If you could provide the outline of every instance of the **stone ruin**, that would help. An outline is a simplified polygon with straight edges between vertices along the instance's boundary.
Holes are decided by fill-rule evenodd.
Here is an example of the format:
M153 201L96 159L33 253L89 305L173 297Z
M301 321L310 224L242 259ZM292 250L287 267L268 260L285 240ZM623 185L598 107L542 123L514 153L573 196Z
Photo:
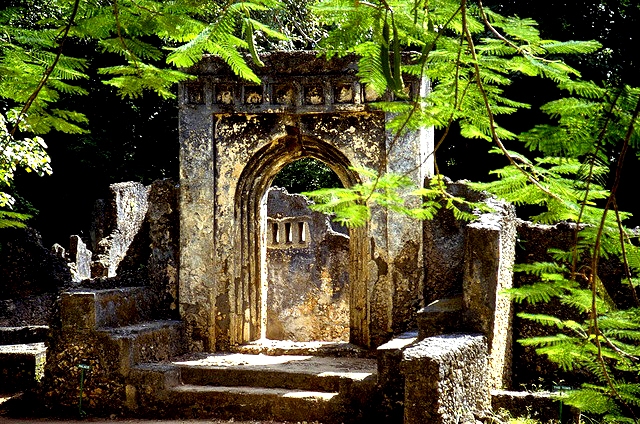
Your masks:
M346 269L349 259L349 238L347 230L332 223L329 216L310 210L310 202L304 196L287 193L285 189L271 188L267 196L267 222L266 226L267 244L266 266L267 272L267 309L266 338L273 340L310 341L349 341L349 281Z
M53 257L72 266L52 292L61 292L47 319L47 360L43 377L33 395L58 411L77 412L79 376L85 377L82 408L90 414L183 418L277 419L289 421L366 422L383 417L389 422L422 423L476 423L494 404L517 409L517 398L499 390L523 382L536 360L522 360L511 342L520 336L521 323L513 320L514 306L500 292L522 281L512 275L517 237L535 238L538 247L550 246L562 238L546 238L551 231L569 235L571 228L538 227L519 221L512 206L473 191L461 183L446 182L451 194L486 203L494 210L467 224L444 210L433 220L420 223L376 207L367 226L356 229L334 229L326 218L310 211L305 198L269 188L276 174L288 163L307 156L325 162L347 187L367 180L360 167L403 173L421 186L432 176L432 132L427 129L410 132L398 140L385 128L391 117L369 104L380 99L358 81L356 59L349 56L327 61L308 51L264 55L260 86L239 80L221 60L209 56L189 70L196 78L180 87L180 185L162 180L147 187L134 183L113 184L110 198L98 203L89 242L73 237L69 251L58 246ZM406 92L413 97L429 89L428 82L406 78ZM394 102L392 94L381 99Z

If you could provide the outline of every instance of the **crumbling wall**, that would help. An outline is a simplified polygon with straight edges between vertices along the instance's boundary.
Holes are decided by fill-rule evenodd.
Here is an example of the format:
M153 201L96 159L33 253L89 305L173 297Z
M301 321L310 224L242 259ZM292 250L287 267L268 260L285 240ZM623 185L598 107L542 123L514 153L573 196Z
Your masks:
M457 219L451 210L442 208L433 219L423 221L424 257L425 278L424 289L425 306L439 299L449 298L461 295L463 290L463 286L465 242L467 235L467 221ZM486 198L486 194L471 190L463 181L453 182L449 179L445 178L447 190L452 196L464 198L471 202L478 202Z
M22 229L4 229L0 231L0 326L45 325L50 318L58 289L71 283L71 274L64 260L48 249L43 246L41 237L37 231L31 228Z
M270 339L301 341L319 340L326 341L347 341L349 337L349 292L348 281L349 237L332 229L329 217L309 209L310 201L302 195L290 194L284 189L273 188L268 191L267 211L268 215L266 230L267 244L267 264L268 280L266 337Z
M94 254L94 258L91 264L91 277L115 277L119 263L125 256L130 246L141 227L147 212L148 204L148 187L136 182L113 183L109 187L111 196L107 199L98 200L94 207L91 231L91 243Z
M488 337L490 380L494 388L509 387L511 383L512 309L510 299L501 291L512 287L517 222L513 206L482 193L471 190L462 182L453 183L446 179L447 189L454 196L464 198L471 202L484 202L492 211L478 214L478 218L471 223L456 219L451 211L442 209L434 219L424 223L425 265L425 298L428 303L462 296L461 329L482 333Z

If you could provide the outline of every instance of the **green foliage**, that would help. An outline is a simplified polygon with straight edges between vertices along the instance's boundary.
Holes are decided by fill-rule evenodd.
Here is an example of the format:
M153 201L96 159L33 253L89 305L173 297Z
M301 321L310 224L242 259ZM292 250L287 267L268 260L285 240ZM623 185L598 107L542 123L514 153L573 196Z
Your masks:
M356 173L366 181L347 188L326 188L302 193L312 199L316 203L310 206L312 210L334 215L334 220L344 226L350 228L365 226L370 219L372 208L379 207L417 219L432 219L442 207L452 210L456 219L471 220L477 217L470 211L482 209L486 211L486 206L480 203L470 202L463 198L453 196L446 191L445 181L441 178L432 179L428 188L418 188L408 177L392 173L380 174L370 169L360 168L353 168Z
M0 229L9 228L21 228L25 227L25 221L31 217L29 215L13 212L0 210Z
M37 136L30 138L27 137L20 139L15 138L9 131L6 118L0 113L0 190L0 208L12 207L16 199L5 191L10 186L18 167L25 169L28 172L35 172L42 175L51 173L50 160L45 150L46 146L42 138ZM20 216L14 215L5 215L4 218L10 218L20 220Z
M432 125L443 132L437 146L443 145L456 125L462 137L491 143L495 152L504 156L509 164L491 172L498 180L470 185L521 206L534 206L542 211L531 218L539 223L574 222L576 246L569 252L553 252L556 261L523 266L520 270L537 276L533 284L508 291L515 301L535 303L556 299L576 313L571 320L552 315L524 314L520 316L552 329L551 334L522 341L567 370L588 369L598 383L571 392L566 402L599 415L607 422L626 422L633 417L633 408L639 405L638 384L634 384L638 363L639 322L636 310L620 310L605 290L598 274L600 259L617 257L626 267L626 284L633 288L640 282L639 253L631 232L622 223L629 215L617 209L616 195L626 152L639 146L637 126L640 107L640 90L631 86L603 87L580 79L580 72L559 59L561 55L593 54L601 45L594 41L554 41L541 36L535 20L503 16L478 4L444 0L428 2L320 0L316 9L326 24L335 28L321 44L328 56L356 53L360 58L359 77L379 94L391 90L401 102L377 104L380 109L396 115L389 128L399 133ZM442 207L457 207L458 201L447 201L446 190L438 187L441 177L436 174L434 187L416 191L403 176L385 174L384 163L378 172L370 172L365 182L349 189L327 190L316 193L317 209L334 212L340 221L350 226L366 224L370 212L367 206L379 205L414 217L429 219ZM500 125L498 120L529 107L527 103L506 95L515 79L540 78L553 82L566 96L548 103L540 109L549 116L549 121L519 135ZM430 78L432 89L425 98L409 99L402 95L401 74ZM420 211L409 207L401 194L424 196ZM400 51L411 51L411 62L398 62ZM506 144L520 147L521 153L506 148Z
M83 113L69 109L69 96L88 95L89 75L97 75L106 85L114 88L123 99L136 99L146 92L152 92L164 99L174 99L176 83L192 78L176 67L189 67L207 53L218 54L244 79L258 81L242 51L247 50L252 53L254 61L259 62L253 34L284 40L286 36L254 19L256 13L280 9L278 0L227 1L224 5L218 1L196 2L192 0L120 0L108 1L53 0L47 2L35 0L6 0L10 3L0 11L0 191L0 207L10 207L15 202L3 188L12 184L17 168L44 174L52 173L41 135L54 131L70 134L87 134L87 119Z
M311 191L323 188L337 188L343 186L337 175L326 165L322 162L311 158L303 158L288 165L279 172L272 183L273 186L283 187L287 189L289 193L300 193L306 191Z
M640 256L634 234L622 224L629 215L618 210L616 198L626 154L639 150L640 89L630 86L602 86L580 79L580 72L561 58L594 53L601 47L597 41L555 41L542 36L535 20L502 15L477 3L454 0L320 0L310 9L318 16L309 20L314 36L276 24L320 49L328 57L353 53L359 57L358 74L362 82L379 94L391 92L395 101L374 105L394 116L387 130L395 132L388 149L402 141L402 132L433 126L442 133L435 149L442 147L457 128L460 136L488 146L504 157L506 165L492 172L496 182L470 185L520 205L533 205L543 210L532 218L540 223L574 222L576 246L568 252L552 251L554 261L522 266L519 270L536 276L534 284L509 291L516 301L535 303L556 299L576 312L574 319L530 313L521 316L554 330L552 334L523 341L567 370L585 368L596 381L568 394L565 402L601 416L607 422L629 422L640 403L640 387L637 383L640 333L640 306L635 288L640 281ZM32 0L12 0L0 13L0 183L10 185L17 167L43 174L51 172L43 141L37 136L53 130L71 133L85 133L86 118L81 113L58 106L67 96L86 94L87 71L92 64L85 56L68 54L68 46L94 46L106 60L97 66L104 83L129 100L150 90L163 98L173 98L173 85L190 77L178 70L196 64L204 54L219 54L239 77L258 83L248 58L260 67L260 44L269 38L280 44L288 42L284 34L266 25L260 18L273 21L280 8L295 9L291 1L263 0L240 1L146 0L98 1L56 0L46 3L38 17L31 12ZM337 220L348 227L367 225L372 208L382 208L419 219L431 219L443 208L451 209L457 219L474 219L482 205L450 195L438 170L426 188L405 176L387 173L384 162L376 170L354 169L361 182L351 187L317 190L308 194L316 201L314 209L335 214ZM514 96L510 89L514 80L547 80L566 95L541 107L549 120L521 134L502 125L503 119L529 108L529 103ZM638 307L624 310L612 301L599 278L600 259L617 258L625 265L625 282ZM430 79L431 91L418 98L408 98L404 81L408 76ZM22 216L1 212L0 222L24 220ZM12 197L0 193L0 207L11 206Z

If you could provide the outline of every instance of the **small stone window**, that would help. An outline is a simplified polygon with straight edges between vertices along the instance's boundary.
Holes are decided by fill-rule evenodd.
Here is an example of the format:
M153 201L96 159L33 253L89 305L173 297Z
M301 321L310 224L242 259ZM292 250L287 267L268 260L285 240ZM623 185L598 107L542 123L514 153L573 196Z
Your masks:
M309 223L304 219L297 218L291 218L275 219L269 218L268 224L269 232L267 239L268 248L280 248L284 249L293 248L303 248L308 247L309 241Z
M263 101L263 86L244 86L244 104L261 104Z
M275 222L271 224L271 244L279 244L280 240L279 233L279 228L278 223Z
M298 237L298 243L305 243L306 241L305 226L305 222L301 221L303 222L298 222L298 233L297 231Z
M284 222L285 236L285 243L290 244L292 243L293 239L292 240L291 224L290 222L286 222L285 224Z
M234 103L234 91L232 86L226 85L218 85L216 88L216 104L230 105Z

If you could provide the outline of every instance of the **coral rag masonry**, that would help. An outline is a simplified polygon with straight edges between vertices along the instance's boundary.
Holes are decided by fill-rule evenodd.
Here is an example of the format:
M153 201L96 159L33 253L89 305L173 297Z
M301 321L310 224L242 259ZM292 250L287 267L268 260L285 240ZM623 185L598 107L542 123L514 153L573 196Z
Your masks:
M356 78L357 67L354 56L326 61L316 57L315 51L265 54L265 66L256 70L263 81L261 85L248 84L238 79L219 58L207 57L190 71L198 79L182 86L180 93L180 150L181 222L180 306L191 350L225 350L232 345L249 342L265 335L266 311L264 299L266 242L265 196L273 178L286 164L308 156L323 161L337 174L345 186L353 186L364 179L353 168L367 168L406 173L419 186L432 172L432 162L427 158L433 147L430 129L409 132L398 142L385 126L390 116L369 107L368 103L376 98L362 86ZM384 210L376 210L370 223L364 228L351 230L348 260L350 341L363 347L378 346L390 338L392 334L409 328L422 299L422 231L413 221ZM426 81L408 80L408 88L415 97L428 88Z

